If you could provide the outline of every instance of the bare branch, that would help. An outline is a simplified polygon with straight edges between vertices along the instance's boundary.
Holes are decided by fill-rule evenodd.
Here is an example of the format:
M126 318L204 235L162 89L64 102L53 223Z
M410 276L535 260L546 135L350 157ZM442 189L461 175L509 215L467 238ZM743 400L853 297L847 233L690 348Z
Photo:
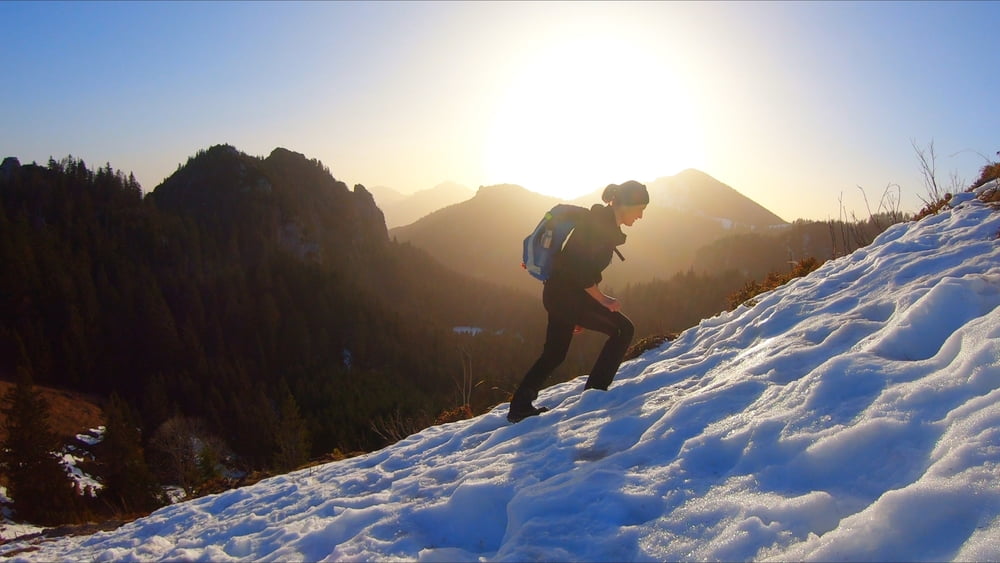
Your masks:
M930 204L938 201L942 199L944 194L938 184L936 170L936 155L933 140L929 143L927 150L917 147L915 140L911 140L911 145L916 152L928 197L930 199L924 200L921 196L921 200L926 204Z

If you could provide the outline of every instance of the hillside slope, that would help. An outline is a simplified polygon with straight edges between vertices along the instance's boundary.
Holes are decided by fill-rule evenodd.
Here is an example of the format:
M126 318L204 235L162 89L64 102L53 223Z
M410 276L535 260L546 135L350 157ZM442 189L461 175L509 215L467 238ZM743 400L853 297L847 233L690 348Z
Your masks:
M61 439L71 439L80 433L104 424L104 414L97 398L93 396L66 390L39 386L34 388L48 404L50 411L50 416L48 422L51 430ZM17 384L7 381L0 381L0 397L4 396L14 388ZM6 439L6 416L0 412L0 440Z
M148 437L179 415L199 418L248 468L269 468L279 447L279 405L302 419L311 447L298 449L300 459L340 451L371 451L387 443L372 425L380 417L406 417L415 429L457 403L453 374L460 373L467 340L452 331L454 326L503 327L510 333L475 346L479 357L488 346L513 349L540 340L545 328L534 299L449 271L416 248L390 242L381 212L363 185L349 189L316 160L280 147L265 158L252 157L226 144L200 151L144 198L138 184L107 166L92 172L77 158L23 166L15 159L5 160L0 178L0 260L6 275L0 277L0 378L11 379L20 367L30 369L37 384L92 393L105 398L116 392L140 415L143 434ZM505 399L516 373L524 370L499 353L476 363L477 378L487 381L476 394L475 408L483 409Z
M583 377L545 390L538 401L552 411L512 426L505 422L506 404L474 419L431 428L369 455L273 478L249 487L169 507L112 532L42 544L20 556L32 560L260 560L331 560L514 561L537 560L618 561L708 560L1000 560L1000 361L1000 214L964 193L938 216L888 229L871 245L757 299L757 303L704 321L670 344L623 365L609 392L582 391ZM2 554L27 547L17 543L3 546Z
M520 269L521 245L523 239L547 210L557 203L557 199L535 193L515 185L497 185L480 188L474 197L466 201L440 209L414 223L389 230L390 237L425 250L444 265L469 276L532 292L539 292L540 284Z

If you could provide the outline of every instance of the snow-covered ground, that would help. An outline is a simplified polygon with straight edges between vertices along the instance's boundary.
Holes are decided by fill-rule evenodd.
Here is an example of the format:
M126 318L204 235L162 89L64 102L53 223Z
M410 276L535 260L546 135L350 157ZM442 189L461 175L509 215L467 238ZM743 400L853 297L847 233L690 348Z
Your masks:
M953 200L954 209L916 223L893 226L869 246L759 298L758 303L702 322L671 343L624 365L609 392L582 391L584 378L548 388L537 402L553 410L512 426L505 421L506 404L476 419L433 427L375 453L269 479L252 486L167 507L115 531L39 544L40 550L14 556L31 560L419 560L423 561L904 560L1000 560L1000 214L964 193Z
M87 448L100 443L103 439L106 428L101 426L76 435L77 445L69 444L60 452L53 452L58 458L60 463L73 483L74 487L83 494L94 496L99 491L104 485L81 469L79 464L84 461L93 458ZM42 533L45 528L26 523L22 523L14 521L16 500L8 497L6 487L0 487L0 541L16 539L22 537Z
M75 484L76 488L84 494L95 496L97 492L103 488L103 484L86 473L79 467L80 463L93 457L85 448L99 444L103 440L106 427L101 426L96 428L91 428L85 433L76 434L76 439L84 448L80 448L71 445L60 453L60 461L67 473Z
M16 522L12 519L13 515L13 509L9 506L14 503L7 495L7 491L6 487L0 486L0 540L8 540L30 535L37 534L45 530L44 528L30 524L20 523Z

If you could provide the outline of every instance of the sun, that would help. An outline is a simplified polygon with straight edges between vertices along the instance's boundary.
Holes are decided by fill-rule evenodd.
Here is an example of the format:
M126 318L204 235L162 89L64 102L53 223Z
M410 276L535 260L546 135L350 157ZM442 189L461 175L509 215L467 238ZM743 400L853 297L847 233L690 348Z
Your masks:
M632 179L648 181L686 169L702 167L705 158L697 108L665 62L643 46L617 37L588 37L562 41L537 54L511 83L498 102L486 143L485 166L489 183L515 183L534 191L569 200L609 184Z

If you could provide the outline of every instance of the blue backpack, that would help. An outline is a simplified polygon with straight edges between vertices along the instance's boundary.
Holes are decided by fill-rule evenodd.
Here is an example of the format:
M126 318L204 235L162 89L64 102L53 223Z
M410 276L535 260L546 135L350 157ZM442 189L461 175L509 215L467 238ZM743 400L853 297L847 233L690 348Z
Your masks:
M548 211L532 232L525 238L523 244L522 267L535 278L544 282L550 277L556 255L561 251L577 223L584 217L589 210L583 207L567 204L558 204ZM621 253L615 248L615 253L623 260Z

